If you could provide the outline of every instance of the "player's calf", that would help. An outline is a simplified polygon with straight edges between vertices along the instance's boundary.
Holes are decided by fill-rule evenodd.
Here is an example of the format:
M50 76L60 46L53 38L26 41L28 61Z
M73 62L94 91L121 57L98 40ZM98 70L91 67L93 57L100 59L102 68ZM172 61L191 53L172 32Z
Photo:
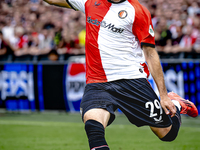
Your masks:
M105 133L103 125L97 121L93 120L89 120L85 122L85 130L88 137L90 148L92 150L110 150L105 140L105 136L104 138Z
M174 117L170 118L172 119L172 126L170 131L162 138L159 138L163 141L170 141L168 142L175 140L178 134L179 129L181 124L181 118L179 108L176 106L177 111Z

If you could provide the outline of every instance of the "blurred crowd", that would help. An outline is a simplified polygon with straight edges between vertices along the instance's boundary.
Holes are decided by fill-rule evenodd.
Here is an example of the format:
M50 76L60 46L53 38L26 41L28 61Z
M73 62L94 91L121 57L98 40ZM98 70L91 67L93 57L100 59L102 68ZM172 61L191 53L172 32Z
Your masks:
M82 12L64 8L49 5L41 0L0 0L0 60L7 60L11 61L24 60L31 60L35 61L44 60L58 61L67 60L70 56L79 55L85 55L85 17ZM156 48L161 58L200 58L200 0L138 0L150 11L155 32Z
M46 3L41 0L1 0L0 3L0 57L1 60L21 61L22 60L31 60L35 61L42 60L50 60L54 61L61 60L67 60L70 56L77 55L85 55L85 50L84 46L85 42L85 18L84 14L79 11L74 11L70 9L66 9L50 5Z
M155 33L156 48L161 58L200 58L200 0L140 0L141 3L148 8L152 16L152 22L154 27Z

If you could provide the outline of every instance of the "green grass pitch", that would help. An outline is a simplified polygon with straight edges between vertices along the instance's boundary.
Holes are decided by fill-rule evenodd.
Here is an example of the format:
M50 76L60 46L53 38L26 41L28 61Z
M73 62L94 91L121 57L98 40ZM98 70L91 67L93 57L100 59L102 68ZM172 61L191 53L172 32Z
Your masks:
M79 114L55 113L44 113L22 114L0 113L0 150L89 150L89 148L83 124L81 118ZM124 115L117 115L116 119L113 124L109 126L106 130L106 138L111 150L200 150L200 118L191 118L184 116L182 118L182 125L178 136L176 140L172 142L163 142L158 139L151 131L148 127L144 127L138 128L128 122Z

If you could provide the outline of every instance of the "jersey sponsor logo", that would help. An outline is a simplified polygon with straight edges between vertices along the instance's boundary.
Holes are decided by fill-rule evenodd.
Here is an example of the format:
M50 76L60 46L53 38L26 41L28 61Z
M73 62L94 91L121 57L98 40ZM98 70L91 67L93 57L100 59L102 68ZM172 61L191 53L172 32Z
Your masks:
M127 17L128 13L126 12L128 11L123 10L119 11L118 15L119 17L119 18L123 19Z
M154 31L151 25L149 27L149 33L153 38L154 36Z
M119 28L115 27L115 25L111 23L108 23L105 21L100 22L102 21L98 21L98 19L91 19L90 15L88 18L87 16L87 22L97 26L101 25L100 26L102 27L112 31L113 32L120 33L120 34L125 30L123 28Z
M97 26L101 25L101 23L102 22L98 21L98 19L91 19L90 15L88 18L87 16L87 22Z

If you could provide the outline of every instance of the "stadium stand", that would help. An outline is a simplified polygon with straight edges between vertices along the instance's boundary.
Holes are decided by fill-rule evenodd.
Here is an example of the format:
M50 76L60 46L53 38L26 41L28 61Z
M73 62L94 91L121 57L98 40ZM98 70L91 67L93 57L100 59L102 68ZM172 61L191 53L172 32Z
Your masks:
M34 62L43 61L65 61L71 56L84 55L85 51L84 49L85 25L85 16L81 12L68 9L51 6L41 0L1 0L0 3L0 55L0 61L36 61ZM162 0L138 0L150 11L155 32L156 48L161 58L185 58L200 59L200 0L170 0L166 1Z

